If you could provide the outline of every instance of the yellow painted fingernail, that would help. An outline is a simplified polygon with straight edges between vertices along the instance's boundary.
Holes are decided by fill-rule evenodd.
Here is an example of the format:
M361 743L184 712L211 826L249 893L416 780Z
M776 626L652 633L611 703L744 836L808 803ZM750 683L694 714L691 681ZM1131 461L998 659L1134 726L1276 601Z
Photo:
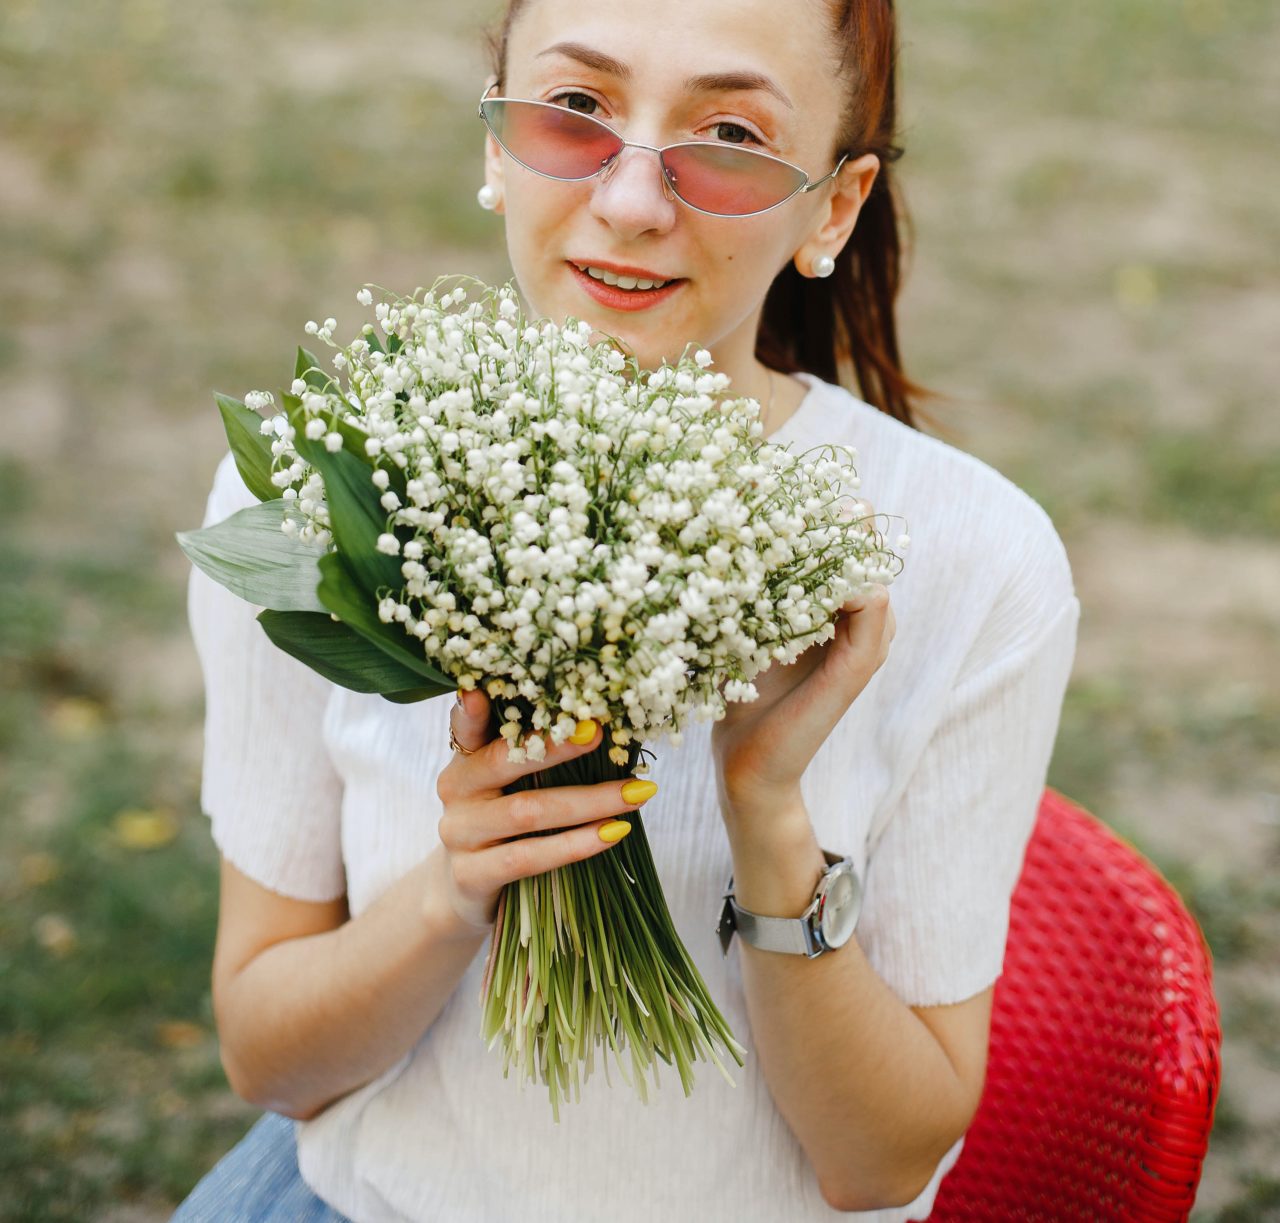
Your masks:
M578 721L575 730L569 737L569 741L578 745L586 744L594 738L598 724L590 718L585 720Z
M658 787L656 783L648 780L632 779L624 784L621 789L621 796L626 803L640 803L652 797L657 791Z
M620 840L631 831L632 826L629 822L622 820L615 820L601 826L598 834L601 840L612 843Z

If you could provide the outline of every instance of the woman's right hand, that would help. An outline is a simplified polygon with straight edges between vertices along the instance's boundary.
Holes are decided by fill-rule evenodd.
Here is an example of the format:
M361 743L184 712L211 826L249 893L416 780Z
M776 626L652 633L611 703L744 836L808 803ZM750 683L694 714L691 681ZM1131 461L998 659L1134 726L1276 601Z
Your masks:
M519 778L593 751L600 742L602 727L593 720L578 723L578 732L591 734L582 742L549 743L544 760L508 763L508 741L500 736L489 737L491 701L482 689L460 693L466 705L455 703L449 715L457 743L475 754L456 753L438 777L437 793L445 808L437 826L446 861L441 871L448 905L462 922L481 929L490 927L496 918L499 898L506 884L605 852L630 831L630 824L616 817L636 809L656 792L656 783L633 778L588 785L562 785L504 794L502 789ZM551 835L526 835L552 829L560 830Z

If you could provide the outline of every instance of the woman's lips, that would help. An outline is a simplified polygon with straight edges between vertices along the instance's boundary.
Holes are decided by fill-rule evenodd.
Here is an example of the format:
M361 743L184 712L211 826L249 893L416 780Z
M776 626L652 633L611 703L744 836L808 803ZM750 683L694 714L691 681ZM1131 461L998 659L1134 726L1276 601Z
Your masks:
M644 290L625 290L610 286L582 271L572 262L566 261L566 265L588 295L601 304L617 311L634 312L650 308L664 302L686 282L685 277L670 281L660 288Z

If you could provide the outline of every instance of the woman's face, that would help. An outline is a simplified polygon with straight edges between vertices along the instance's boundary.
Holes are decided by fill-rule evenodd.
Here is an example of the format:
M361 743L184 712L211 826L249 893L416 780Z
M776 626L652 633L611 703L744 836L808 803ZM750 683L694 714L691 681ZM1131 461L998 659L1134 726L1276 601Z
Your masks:
M690 340L706 346L730 373L752 358L763 299L775 275L794 257L805 274L818 254L836 255L847 238L879 163L872 154L847 163L838 179L757 216L723 217L701 214L665 192L657 156L646 149L626 148L606 175L579 182L556 181L535 174L510 158L487 135L486 178L499 192L512 268L533 314L560 319L572 315L628 343L645 369L678 358ZM530 0L510 32L503 96L552 102L602 119L629 140L660 146L682 140L720 141L775 154L820 179L834 169L832 154L843 98L832 60L827 0L601 0L587 7L578 0ZM624 310L592 296L593 280L574 265L636 268L679 283L673 290L628 301L643 308ZM746 72L769 78L778 92L764 88L692 89L691 77ZM617 61L627 72L588 62L592 52Z

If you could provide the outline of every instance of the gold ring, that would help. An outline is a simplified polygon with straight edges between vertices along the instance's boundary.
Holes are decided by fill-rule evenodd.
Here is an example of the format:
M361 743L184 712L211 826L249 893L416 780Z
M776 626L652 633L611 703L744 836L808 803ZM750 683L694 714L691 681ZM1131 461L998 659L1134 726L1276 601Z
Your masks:
M464 747L457 741L454 729L450 722L449 733L450 747L454 752L466 755L475 754L475 749L468 749Z

